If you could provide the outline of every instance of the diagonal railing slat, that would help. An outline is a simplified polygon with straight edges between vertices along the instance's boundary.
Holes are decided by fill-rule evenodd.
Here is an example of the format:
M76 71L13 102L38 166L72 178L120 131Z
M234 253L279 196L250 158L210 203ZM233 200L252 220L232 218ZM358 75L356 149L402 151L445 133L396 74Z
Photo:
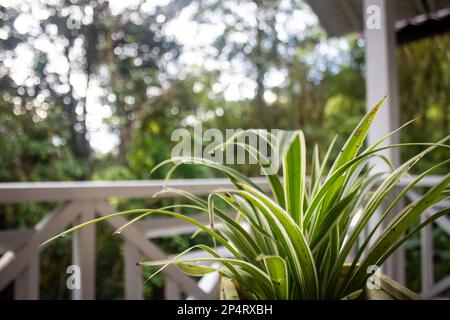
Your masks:
M21 272L27 267L30 261L30 257L34 257L34 255L42 249L39 245L41 244L52 236L63 231L66 226L72 222L74 218L76 218L78 209L77 205L73 203L69 203L57 208L52 214L48 215L34 228L35 232L26 245L17 253L12 261L0 271L0 291L4 289L12 280L16 279Z
M123 230L121 236L127 241L134 246L147 257L152 260L163 260L168 257L152 242L146 239L144 235L136 229L138 228L131 225ZM203 292L198 286L197 283L174 266L168 266L161 272L176 283L184 290L198 299L210 299L210 297ZM101 201L96 203L97 211L100 216L108 216L116 211L106 202ZM106 220L114 229L118 229L128 221L122 217L116 217Z

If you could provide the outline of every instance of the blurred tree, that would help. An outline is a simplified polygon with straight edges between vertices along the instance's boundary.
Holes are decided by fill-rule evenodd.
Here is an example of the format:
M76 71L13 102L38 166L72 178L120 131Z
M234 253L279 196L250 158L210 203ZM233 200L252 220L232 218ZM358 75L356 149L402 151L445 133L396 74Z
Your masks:
M240 68L243 74L254 82L254 96L251 102L254 108L253 114L267 114L267 117L259 117L251 123L251 127L270 128L274 123L270 119L272 110L268 108L267 96L271 85L269 79L271 72L282 71L288 58L299 44L315 39L305 39L306 32L301 32L293 27L292 19L301 16L302 1L281 0L269 1L265 0L219 1L215 0L206 2L199 1L194 19L200 23L216 25L218 20L224 29L215 40L214 45L216 51L214 55L217 60L224 61L231 67ZM310 26L305 24L300 27L306 29Z

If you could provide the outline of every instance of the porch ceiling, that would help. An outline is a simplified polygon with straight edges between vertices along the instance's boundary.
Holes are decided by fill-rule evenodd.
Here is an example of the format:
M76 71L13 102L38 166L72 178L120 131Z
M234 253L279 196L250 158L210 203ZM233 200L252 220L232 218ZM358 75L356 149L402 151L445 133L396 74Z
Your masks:
M338 37L354 32L362 32L364 28L363 21L363 0L306 0L318 17L320 22L330 37ZM409 25L426 25L425 21L438 21L448 17L450 14L450 0L389 0L395 2L396 24L396 29L400 30ZM439 33L438 29L435 33Z

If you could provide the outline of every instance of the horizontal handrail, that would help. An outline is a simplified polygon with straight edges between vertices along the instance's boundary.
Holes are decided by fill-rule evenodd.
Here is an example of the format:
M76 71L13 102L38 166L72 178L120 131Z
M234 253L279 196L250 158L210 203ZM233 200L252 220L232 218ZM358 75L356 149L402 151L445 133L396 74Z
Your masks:
M162 180L122 181L88 181L66 182L22 182L0 183L0 203L4 204L21 203L33 201L40 202L65 201L68 200L88 200L103 199L111 197L137 198L153 196L161 190L163 186L185 190L197 195L203 195L209 193L212 189L227 188L233 187L233 184L227 179L181 179L168 181ZM265 178L256 178L252 180L257 184L263 186L268 186Z
M57 202L71 200L86 200L105 199L111 197L136 198L147 197L151 197L158 193L165 186L172 188L176 188L188 191L196 195L204 195L209 193L212 189L228 188L233 187L232 183L227 179L220 179L182 179L165 181L165 180L120 181L87 181L65 182L16 182L0 183L0 204L8 204L30 202ZM420 181L416 187L431 187L435 185L440 181L441 177L437 176L429 176ZM263 177L251 179L265 190L269 187L267 180ZM412 182L416 178L413 176L401 178L399 185L406 185Z

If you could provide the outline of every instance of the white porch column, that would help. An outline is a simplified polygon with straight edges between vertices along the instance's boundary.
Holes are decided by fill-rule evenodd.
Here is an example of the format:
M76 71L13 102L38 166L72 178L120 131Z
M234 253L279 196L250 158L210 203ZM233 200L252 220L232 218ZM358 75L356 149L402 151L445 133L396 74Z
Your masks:
M386 94L389 98L381 109L369 133L368 139L370 144L373 144L388 133L396 129L400 126L399 112L399 101L397 68L396 55L396 36L394 27L395 19L394 5L395 1L389 0L364 0L364 21L366 45L366 84L367 106L368 110L372 109ZM404 250L399 250L398 253L385 263L383 267L383 272L400 282L404 282L405 278L405 267ZM384 150L382 154L392 161L393 165L396 166L400 163L399 149ZM386 164L380 161L375 160L375 170L380 171L385 171L389 169ZM394 144L399 142L398 134L387 140L385 144Z
M96 256L95 247L95 225L91 225L74 232L72 243L72 258L73 264L78 266L80 268L81 276L81 289L72 289L72 300L95 300L95 260ZM95 218L95 209L92 203L80 203L80 214L79 219L75 221L74 225L75 225L89 221Z
M386 94L389 98L381 109L369 133L369 142L374 143L382 137L393 130L397 129L400 125L399 114L399 101L397 72L396 51L396 37L394 27L394 1L390 0L364 0L366 52L366 86L367 106L368 110L372 109ZM384 151L384 154L396 165L400 162L398 149ZM377 26L370 24L377 18L378 12L381 19L381 28L373 28ZM398 142L398 136L394 136L386 143L394 143ZM382 163L378 163L380 170L387 169Z

